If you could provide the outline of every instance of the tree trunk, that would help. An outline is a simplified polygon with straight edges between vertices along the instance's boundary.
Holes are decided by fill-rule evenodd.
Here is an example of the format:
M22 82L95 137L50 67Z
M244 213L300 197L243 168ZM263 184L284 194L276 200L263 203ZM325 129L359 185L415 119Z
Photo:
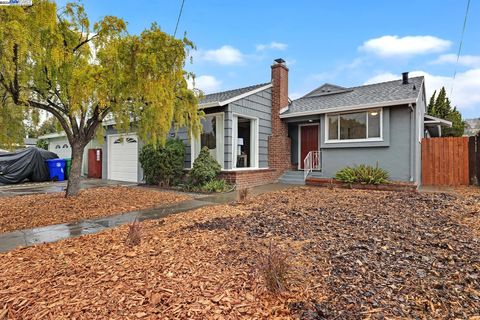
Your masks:
M70 197L78 195L81 188L81 183L80 178L81 176L82 164L84 149L85 145L79 142L75 142L72 146L72 156L70 173L68 181L66 193L66 197Z

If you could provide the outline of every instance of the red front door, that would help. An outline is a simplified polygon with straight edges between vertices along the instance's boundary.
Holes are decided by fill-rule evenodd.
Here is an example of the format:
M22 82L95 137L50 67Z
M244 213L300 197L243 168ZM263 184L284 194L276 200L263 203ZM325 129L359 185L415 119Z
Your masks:
M304 126L300 126L300 160L299 158L300 164L300 168L303 169L303 161L310 151L319 151L318 145L319 127L318 125L306 125Z

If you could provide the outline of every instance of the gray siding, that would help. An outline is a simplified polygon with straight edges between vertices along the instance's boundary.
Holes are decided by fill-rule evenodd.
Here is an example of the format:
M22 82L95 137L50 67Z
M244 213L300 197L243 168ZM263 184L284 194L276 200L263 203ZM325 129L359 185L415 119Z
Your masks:
M421 140L424 134L424 118L426 111L426 100L424 86L422 86L420 98L417 105L416 104L415 111L418 118L415 122L416 126L415 133L415 139L414 143L415 147L414 159L415 167L414 178L415 176L415 181L419 186L421 183Z
M223 107L208 108L204 110L205 114L224 112L224 169L233 169L233 151L232 147L233 123L233 115L249 117L258 119L259 133L259 168L268 168L268 138L271 134L271 88L265 90L239 100ZM170 136L175 136L182 140L186 147L186 152L184 164L184 168L191 168L191 143L186 128L181 128L175 133L172 127L170 132Z
M258 126L259 130L258 134L259 142L258 140L259 148L259 168L268 168L268 137L272 134L271 121L271 88L259 92L230 104L228 109L228 113L249 117L258 118ZM232 168L231 164L232 158L232 150L231 143L232 139L231 124L231 115L229 124L230 126L228 140L230 144L229 148L226 147L225 152L230 162L230 168Z
M185 149L184 168L188 169L191 168L191 142L190 135L185 127L180 128L175 132L174 128L172 127L169 134L170 139L175 137L179 139L184 143L185 147Z
M322 145L322 174L327 177L333 177L338 170L346 166L358 165L362 164L375 165L377 164L388 171L392 180L405 181L410 181L411 176L410 165L411 150L410 145L412 131L410 119L410 108L407 106L397 106L399 107L384 108L384 121L389 118L383 128L384 138L388 138L388 143L380 144L376 146L361 143L357 146L353 143L341 147L335 146L324 148L325 144ZM324 130L321 130L321 141L325 141L325 135ZM324 117L322 117L322 123L321 127L323 128ZM388 110L390 110L388 118L386 115Z
M298 125L311 120L315 122L320 118L320 147L322 154L322 175L326 177L334 177L339 169L349 166L364 164L373 165L377 164L388 171L392 180L405 181L411 181L411 177L418 184L421 173L421 152L418 137L419 131L418 126L423 124L415 120L416 116L407 105L402 106L388 107L383 108L383 141L373 142L329 143L325 143L325 115L289 119L289 135L292 140L292 155L291 159L293 164L298 164ZM419 110L423 120L424 103Z

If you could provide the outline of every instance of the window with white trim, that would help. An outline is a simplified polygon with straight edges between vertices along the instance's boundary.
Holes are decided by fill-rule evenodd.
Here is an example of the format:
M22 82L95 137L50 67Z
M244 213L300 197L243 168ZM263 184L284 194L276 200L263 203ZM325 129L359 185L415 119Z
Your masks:
M192 165L193 165L193 161L197 158L200 152L203 147L207 147L212 155L223 168L224 162L224 117L223 113L217 113L215 114L208 114L201 120L202 128L202 132L198 137L193 139Z
M335 114L330 114L326 116L326 126L327 142L353 141L357 141L380 140L382 137L382 109L371 109L371 110L355 112Z
M258 135L259 137L258 119L254 118L248 118L244 116L234 115L233 118L232 134L233 142L233 168L257 168L259 155L258 146Z

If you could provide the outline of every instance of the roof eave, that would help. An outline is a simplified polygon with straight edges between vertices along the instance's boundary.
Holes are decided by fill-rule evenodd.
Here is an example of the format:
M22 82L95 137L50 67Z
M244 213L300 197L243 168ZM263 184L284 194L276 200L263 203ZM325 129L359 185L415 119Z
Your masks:
M450 121L436 117L429 115L425 114L424 117L424 118L431 119L429 120L424 121L424 124L438 125L442 125L448 127L452 127L453 123Z
M382 102L370 104L366 104L349 106L332 108L325 109L291 113L285 114L280 114L280 118L290 118L304 116L331 113L337 112L358 110L365 109L402 105L413 103L416 103L417 99L413 98L408 99L396 100L393 101Z
M260 87L259 87L244 93L231 98L223 101L217 101L206 103L200 103L198 107L202 109L213 107L224 106L244 98L272 87L271 83L268 84L264 86Z

